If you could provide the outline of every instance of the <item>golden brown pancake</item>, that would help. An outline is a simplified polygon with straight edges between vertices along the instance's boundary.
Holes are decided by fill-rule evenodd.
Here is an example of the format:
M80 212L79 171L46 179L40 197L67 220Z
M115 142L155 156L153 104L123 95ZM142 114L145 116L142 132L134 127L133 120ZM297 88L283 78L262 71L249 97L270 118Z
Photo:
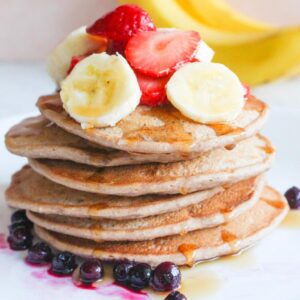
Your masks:
M99 167L104 167L139 164L147 162L170 162L191 159L200 155L197 153L182 153L160 154L136 154L109 148L105 148L90 142L78 136L71 134L57 126L53 123L41 116L26 119L21 122L10 129L5 138L6 147L11 152L17 155L31 158L42 159L40 158L67 160Z
M236 253L251 246L266 235L278 225L286 215L288 211L288 206L286 200L277 192L268 186L264 191L260 201L252 208L236 218L225 224L213 228L197 230L183 235L170 236L147 241L133 242L111 242L99 243L86 239L82 239L49 231L38 226L35 226L35 231L39 237L49 243L54 247L61 251L69 251L77 255L88 257L95 257L107 260L126 259L148 263L154 266L165 261L171 261L179 265L192 264L193 262L206 260L222 256Z
M33 171L29 166L25 166L13 176L11 184L6 192L6 200L9 206L16 208L30 210L34 212L45 214L52 214L85 218L133 219L157 215L182 209L188 206L199 203L224 190L222 187L184 195L149 195L134 197L125 197L109 195L104 195L89 193L68 188L53 182Z
M229 221L237 217L254 206L259 199L264 185L264 181L262 177L258 177L242 181L232 185L223 191L210 198L199 203L176 211L149 217L129 220L93 219L68 217L61 215L48 215L27 211L28 218L33 222L38 225L49 230L65 234L73 233L71 235L92 240L99 242L104 241L134 241L147 240L170 235L181 234L204 228L214 227Z
M187 193L211 188L239 181L251 177L255 176L268 170L272 163L275 154L271 144L267 139L259 135L244 140L237 144L235 148L230 150L219 148L207 153L203 153L200 157L192 160L162 164L150 164L104 168L98 168L66 161L44 160L29 159L29 163L34 170L49 179L63 185L76 189L95 193L134 196L149 194L170 194Z
M246 101L243 111L240 114L233 122L226 124L214 124L210 125L197 123L185 117L171 105L166 105L158 107L152 108L144 106L140 106L131 114L123 119L115 127L98 128L83 130L80 125L67 114L63 108L59 95L56 94L52 95L39 97L37 105L43 115L48 119L67 131L95 143L106 147L119 149L130 152L145 153L167 153L182 152L186 153L195 152L204 152L230 144L234 144L241 140L254 135L261 129L266 119L268 108L263 102L252 97Z

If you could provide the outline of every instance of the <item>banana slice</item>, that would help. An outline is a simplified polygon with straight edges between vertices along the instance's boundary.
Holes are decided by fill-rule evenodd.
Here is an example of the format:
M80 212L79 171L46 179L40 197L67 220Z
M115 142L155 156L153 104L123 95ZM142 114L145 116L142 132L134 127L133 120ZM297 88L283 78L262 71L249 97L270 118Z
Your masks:
M104 51L107 43L105 39L97 39L92 37L86 33L86 28L87 27L83 26L74 31L67 36L53 51L50 55L47 60L47 69L49 74L54 81L59 86L60 82L67 76L67 71L69 67L72 56L91 54L91 53Z
M211 62L213 58L215 53L213 49L208 46L203 40L200 40L197 51L195 57L197 59L201 62Z
M133 71L123 56L119 55L109 55L105 53L94 54L87 57L77 64L71 73L62 83L60 95L65 109L73 119L79 122L84 129L88 128L113 126L123 118L133 112L138 105L141 97L141 93L137 79Z
M218 123L231 121L240 113L244 105L244 89L237 76L230 70L222 64L203 62L190 63L185 65L173 74L166 86L167 96L170 102L185 116L197 122L206 123Z

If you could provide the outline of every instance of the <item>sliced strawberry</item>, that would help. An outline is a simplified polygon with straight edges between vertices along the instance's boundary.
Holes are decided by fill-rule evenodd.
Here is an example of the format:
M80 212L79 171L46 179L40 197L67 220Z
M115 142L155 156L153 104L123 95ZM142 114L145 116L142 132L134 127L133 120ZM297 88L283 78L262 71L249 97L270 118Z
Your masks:
M86 55L83 55L79 56L73 56L71 60L69 68L67 72L67 74L70 74L71 72L78 63L85 58L86 58Z
M121 42L110 40L109 39L106 52L110 55L112 55L118 53L124 56L125 48L127 43L125 42Z
M244 98L247 99L250 97L251 93L251 91L250 86L244 83L243 84L245 91Z
M142 74L136 74L142 94L140 104L151 106L155 106L163 104L167 102L166 92L165 87L169 79L169 77L156 78L149 77Z
M192 31L168 30L163 30L154 32L152 31L138 33L129 40L125 50L125 55L128 61L133 68L141 73L155 78L162 77L172 74L177 69L184 64L193 60L200 40L200 36L198 32Z
M93 24L87 28L87 33L94 35L100 36L104 36L112 40L122 42L126 42L135 34L139 32L157 30L152 20L147 12L141 8L135 5L131 4L126 4L116 8L114 11L110 12L99 19Z

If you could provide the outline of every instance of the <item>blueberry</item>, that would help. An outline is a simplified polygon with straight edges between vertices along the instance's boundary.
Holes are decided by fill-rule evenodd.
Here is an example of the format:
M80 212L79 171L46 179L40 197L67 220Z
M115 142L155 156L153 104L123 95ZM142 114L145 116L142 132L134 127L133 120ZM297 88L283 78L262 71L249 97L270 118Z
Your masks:
M52 251L50 247L45 243L43 242L39 242L34 245L28 250L28 254L26 260L31 263L34 264L45 264L50 262L52 258Z
M26 215L26 211L24 210L18 210L14 212L11 217L11 223L14 224L22 224L27 227L30 228L34 227L33 226L33 223L28 219Z
M33 237L30 230L26 227L22 225L20 225L15 227L10 230L10 234L8 238L8 241L11 249L16 251L25 250L31 247Z
M115 280L117 282L121 284L125 284L125 285L129 283L129 273L130 269L134 266L134 263L129 261L127 261L123 260L125 261L120 261L115 263L113 269L113 277Z
M181 273L178 267L174 264L170 262L164 262L157 266L153 273L153 277L151 285L152 285L155 290L162 291L171 291L179 287L181 280Z
M294 186L286 191L285 196L287 198L289 205L291 209L300 209L300 190L299 188Z
M187 300L187 299L184 295L177 291L175 291L171 293L164 299L167 300Z
M80 280L85 284L90 284L102 278L104 274L104 269L102 264L100 260L96 259L90 259L92 260L88 260L83 263L80 268Z
M62 252L55 256L54 256L52 260L51 271L56 274L63 275L69 275L73 273L77 266L76 262L75 257L74 255L68 252Z
M129 269L129 279L128 286L133 289L136 290L140 290L149 286L151 279L152 275L152 271L151 267L148 264L142 263L138 264Z

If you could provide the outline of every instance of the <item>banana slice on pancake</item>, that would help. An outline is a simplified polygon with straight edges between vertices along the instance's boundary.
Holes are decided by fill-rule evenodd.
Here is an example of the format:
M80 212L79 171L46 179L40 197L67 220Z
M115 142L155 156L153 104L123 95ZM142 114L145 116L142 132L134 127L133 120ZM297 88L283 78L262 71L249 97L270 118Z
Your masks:
M104 127L113 126L120 120L134 111L139 104L141 93L136 76L124 57L120 55L109 55L105 53L95 54L89 56L78 63L67 78L62 82L60 95L65 109L71 117L81 124L82 128Z

